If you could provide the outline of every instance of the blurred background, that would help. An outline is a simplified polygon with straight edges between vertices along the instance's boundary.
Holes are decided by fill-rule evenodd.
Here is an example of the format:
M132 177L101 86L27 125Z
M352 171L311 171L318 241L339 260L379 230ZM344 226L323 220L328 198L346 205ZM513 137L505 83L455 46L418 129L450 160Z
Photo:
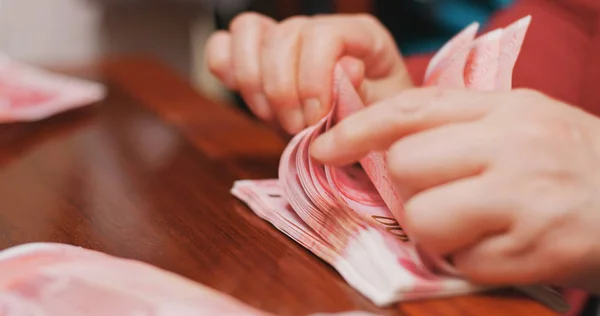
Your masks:
M161 59L190 80L197 89L211 98L228 100L243 105L236 95L226 92L207 71L204 61L204 45L208 37L216 28L226 29L233 16L245 11L258 11L279 20L294 15L302 14L367 12L376 15L391 30L404 54L408 55L435 50L450 37L475 19L484 25L491 12L510 4L512 0L51 0L0 0L0 52L32 64L57 66L86 64L103 56L116 54L141 53L151 54Z

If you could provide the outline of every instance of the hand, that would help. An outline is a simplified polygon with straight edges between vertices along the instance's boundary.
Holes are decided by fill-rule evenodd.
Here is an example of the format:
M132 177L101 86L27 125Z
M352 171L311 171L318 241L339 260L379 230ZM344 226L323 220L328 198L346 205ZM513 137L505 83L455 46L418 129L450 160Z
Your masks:
M314 142L310 152L316 159L329 164L344 164L358 160L370 151L388 149L388 168L395 185L406 200L404 212L405 229L419 244L432 253L451 258L456 268L473 281L491 284L520 284L543 283L578 286L598 290L599 279L592 275L600 270L600 119L578 109L530 90L516 90L509 92L481 92L435 88L410 89L393 98L377 103L347 118Z
M228 88L239 91L254 114L266 121L278 120L287 132L295 134L308 125L314 124L329 111L332 99L334 65L340 60L354 85L362 92L362 97L367 104L389 96L412 84L401 57L390 34L375 18L365 15L330 15L311 17L293 17L278 23L270 18L256 13L244 13L232 21L229 31L219 31L212 35L207 44L207 57L209 68Z

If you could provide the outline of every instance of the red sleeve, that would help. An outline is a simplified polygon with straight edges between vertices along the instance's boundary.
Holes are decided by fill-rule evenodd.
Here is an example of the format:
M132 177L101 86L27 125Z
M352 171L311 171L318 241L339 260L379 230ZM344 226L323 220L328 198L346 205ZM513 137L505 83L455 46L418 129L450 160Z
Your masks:
M494 15L484 31L506 26L524 16L531 15L532 19L520 56L515 65L513 87L526 87L535 89L562 100L574 104L581 104L582 86L589 62L594 35L598 32L598 15L600 11L600 0L519 0L513 6ZM432 55L424 55L407 58L407 66L415 83L421 84L428 61Z
M423 55L417 55L406 58L406 66L415 85L422 85L424 80L424 75L430 59L433 57L433 54L425 54Z

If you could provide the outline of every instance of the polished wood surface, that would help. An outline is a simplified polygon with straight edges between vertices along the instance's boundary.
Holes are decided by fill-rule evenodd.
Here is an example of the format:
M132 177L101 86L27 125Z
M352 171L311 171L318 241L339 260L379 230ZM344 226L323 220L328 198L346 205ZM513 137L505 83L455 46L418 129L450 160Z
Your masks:
M406 303L397 308L378 309L353 289L329 266L259 218L228 192L234 180L244 178L268 178L276 176L277 162L285 143L273 132L244 114L225 105L216 104L199 95L180 77L160 63L148 58L132 57L113 59L75 73L81 76L100 80L108 84L109 92L107 99L91 107L62 114L41 122L0 126L0 248L36 241L55 241L96 249L113 255L140 260L180 274L235 297L248 304L279 315L305 315L309 313L363 310L388 315L555 315L544 307L522 296L486 294Z

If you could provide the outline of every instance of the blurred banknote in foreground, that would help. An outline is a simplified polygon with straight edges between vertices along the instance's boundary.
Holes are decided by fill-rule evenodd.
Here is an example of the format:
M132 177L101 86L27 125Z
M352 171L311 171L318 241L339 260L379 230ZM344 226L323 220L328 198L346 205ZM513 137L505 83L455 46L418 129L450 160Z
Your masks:
M101 84L54 73L21 63L4 55L0 54L0 123L36 121L44 119L62 112L92 104L104 98L106 93L105 87Z
M32 243L13 247L0 252L0 315L5 316L140 316L183 316L216 315L272 316L272 314L251 307L234 298L175 274L135 260L117 258L100 252L64 244L50 243ZM371 314L360 312L350 312L330 315L347 315L366 316Z
M334 103L331 112L318 123L303 130L292 139L282 154L279 166L279 179L241 180L234 183L232 193L250 207L252 211L335 268L348 283L378 306L383 306L402 301L466 294L488 289L458 277L444 261L421 252L402 229L402 202L391 183L386 167L386 152L371 152L360 161L360 166L332 167L319 164L309 156L309 147L312 141L345 117L364 107L361 99L339 65L335 70ZM443 46L431 60L425 75L425 85L491 91L511 90L512 86L512 73L531 19L527 16L502 29L496 29L476 38L478 27L476 23L467 27ZM522 287L521 290L557 310L563 311L569 308L559 293L548 287Z

